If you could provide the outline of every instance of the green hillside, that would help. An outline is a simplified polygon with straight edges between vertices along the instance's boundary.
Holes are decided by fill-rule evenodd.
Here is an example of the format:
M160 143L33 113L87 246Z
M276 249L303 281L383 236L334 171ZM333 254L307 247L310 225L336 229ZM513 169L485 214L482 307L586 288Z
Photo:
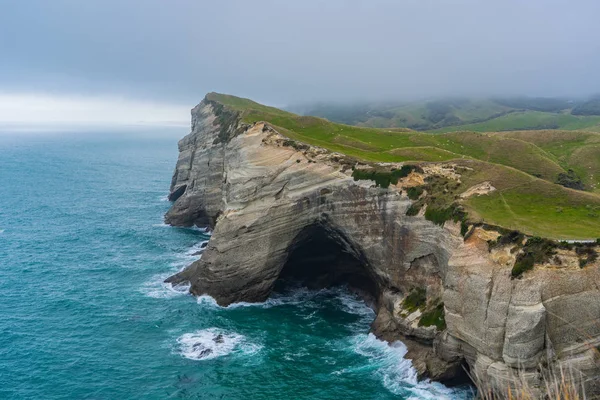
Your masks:
M533 98L519 97L512 98L478 99L458 98L430 101L399 103L329 104L325 103L292 108L302 114L322 117L334 122L367 127L386 128L403 127L423 131L431 131L439 133L468 130L481 132L534 129L589 130L600 131L600 100L594 100L575 102L557 98Z
M586 129L600 131L600 116L576 116L569 113L553 113L527 110L529 111L524 111L514 112L483 122L447 127L430 131L433 133L440 133L451 132L459 130L467 130L481 132L506 131L533 129L533 130L548 129L573 130L582 130Z
M465 167L461 187L445 190L442 197L453 203L454 197L477 183L488 181L499 190L487 195L470 198L462 203L472 221L482 221L533 234L555 238L600 238L600 195L596 193L600 166L600 134L589 132L566 132L564 138L556 131L489 133L459 132L443 134L431 134L407 130L370 128L338 124L318 117L302 116L235 97L215 94L206 97L240 113L242 120L247 123L266 121L291 139L319 146L363 160L374 162L408 162L453 161ZM586 183L587 192L565 188L555 183L560 174L567 174L570 168Z

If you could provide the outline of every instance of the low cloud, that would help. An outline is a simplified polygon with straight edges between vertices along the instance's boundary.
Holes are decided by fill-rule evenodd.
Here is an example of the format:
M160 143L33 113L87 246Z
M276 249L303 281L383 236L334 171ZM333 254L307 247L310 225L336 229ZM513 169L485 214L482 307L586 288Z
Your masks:
M416 99L424 97L510 95L583 97L600 92L600 23L600 0L253 0L202 1L192 0L20 0L4 2L0 16L0 90L19 92L42 91L55 93L114 94L194 106L207 92L214 91L238 95L277 105L320 100L350 101L355 100Z
M0 125L22 128L39 126L52 127L63 127L72 126L91 127L114 126L189 126L189 106L185 105L165 104L118 97L103 96L57 95L34 93L0 93Z

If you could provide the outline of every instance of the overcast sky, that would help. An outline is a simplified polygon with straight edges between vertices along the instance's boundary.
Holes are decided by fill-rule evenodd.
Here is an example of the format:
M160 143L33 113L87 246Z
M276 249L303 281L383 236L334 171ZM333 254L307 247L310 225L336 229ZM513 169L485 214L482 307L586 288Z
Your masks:
M189 109L209 91L227 92L275 105L321 100L404 99L458 95L488 95L579 96L600 92L600 0L589 0L175 0L0 0L0 103L0 121L10 119L4 105L13 97L35 99L42 95L52 114L53 98L65 105L72 101L88 104L88 115L101 100L106 108L95 119L110 118L118 110L130 109L142 112L131 119L142 120L152 113L154 120L188 119Z

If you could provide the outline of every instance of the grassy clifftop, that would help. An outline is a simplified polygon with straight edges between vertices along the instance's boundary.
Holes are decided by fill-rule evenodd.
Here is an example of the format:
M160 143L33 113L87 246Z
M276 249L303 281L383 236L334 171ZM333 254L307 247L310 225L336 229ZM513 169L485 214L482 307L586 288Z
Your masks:
M533 131L492 133L458 132L443 134L431 134L402 129L380 129L338 124L318 117L302 116L233 96L211 93L206 97L238 112L245 123L265 121L290 138L371 162L437 162L453 160L473 170L463 177L463 190L482 182L490 182L497 190L489 194L463 200L462 204L473 221L482 221L531 234L560 239L584 239L600 237L600 134L589 132ZM568 174L578 177L587 191L569 189L554 183Z

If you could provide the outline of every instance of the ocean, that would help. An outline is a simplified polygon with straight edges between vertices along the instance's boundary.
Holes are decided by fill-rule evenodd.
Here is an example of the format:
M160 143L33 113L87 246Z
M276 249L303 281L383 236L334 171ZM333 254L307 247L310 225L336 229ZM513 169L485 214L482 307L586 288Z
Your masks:
M165 226L162 219L170 204L166 198L177 155L177 142L186 132L178 128L162 131L84 132L29 134L0 132L0 399L403 399L460 399L472 397L467 389L449 389L438 383L418 382L410 361L403 358L407 348L400 342L388 345L367 333L375 314L359 299L342 287L315 292L300 287L277 293L262 304L237 304L222 309L209 297L194 298L184 290L164 284L162 280L202 256L198 252L209 236L204 230Z

